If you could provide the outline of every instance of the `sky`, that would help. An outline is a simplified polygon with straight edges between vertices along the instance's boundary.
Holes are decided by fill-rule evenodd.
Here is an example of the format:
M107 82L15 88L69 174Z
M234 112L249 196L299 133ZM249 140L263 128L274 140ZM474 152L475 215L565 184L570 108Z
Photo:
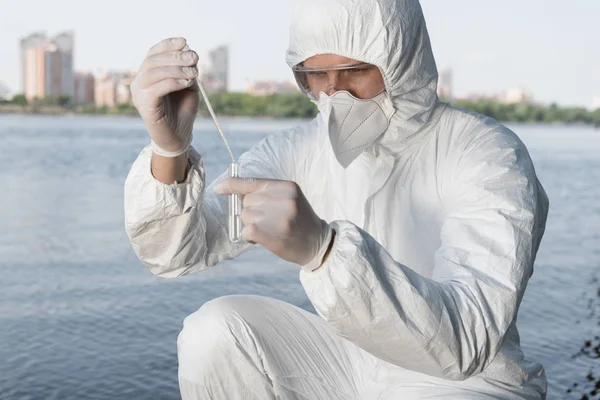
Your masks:
M230 49L230 90L245 91L248 82L255 80L294 80L285 60L292 0L226 0L218 1L196 0L112 0L92 1L70 0L0 0L0 79L14 92L20 92L19 38L40 31L52 35L68 29L75 32L74 62L76 71L98 72L102 70L138 69L149 47L166 37L183 36L200 55L217 46L227 44ZM562 105L590 107L595 98L600 97L600 33L597 27L600 20L600 0L511 0L495 1L469 0L421 0L439 71L451 67L454 75L454 94L459 96L474 92L497 93L510 88L521 87L532 91L535 100L546 103L556 102Z

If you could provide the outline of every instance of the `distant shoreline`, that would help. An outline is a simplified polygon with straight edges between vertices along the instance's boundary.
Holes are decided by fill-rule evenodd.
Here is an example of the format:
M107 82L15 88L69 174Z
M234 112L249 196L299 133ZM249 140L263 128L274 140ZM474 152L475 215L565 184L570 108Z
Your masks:
M137 111L133 112L108 112L104 113L98 112L75 111L62 108L59 110L52 108L46 108L33 111L25 108L26 107L18 107L18 109L5 107L0 104L0 115L16 115L31 116L35 115L44 116L87 116L110 117L114 116L135 118L139 118L139 114ZM260 115L256 116L219 114L218 118L237 119L270 120L289 119L307 119L300 117L280 117L264 115ZM199 113L196 117L211 119L210 114L206 113Z
M503 123L566 125L583 125L600 127L600 109L589 111L582 108L572 108L560 107L555 104L548 106L529 104L504 104L486 100L476 101L457 100L452 102L452 106L472 111L491 117ZM217 115L226 118L246 118L272 120L277 119L312 119L317 113L317 109L306 99L297 95L251 96L245 94L228 93L217 95L211 101ZM131 104L121 104L112 108L91 105L68 107L52 104L35 104L23 105L7 103L0 105L0 114L29 115L92 115L140 117L137 111ZM201 101L198 117L211 117Z

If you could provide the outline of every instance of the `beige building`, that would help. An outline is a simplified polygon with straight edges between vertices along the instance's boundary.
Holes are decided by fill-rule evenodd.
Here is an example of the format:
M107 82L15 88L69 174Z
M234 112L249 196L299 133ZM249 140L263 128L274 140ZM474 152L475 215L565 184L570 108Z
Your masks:
M131 104L132 100L131 98L130 85L135 73L130 71L123 72L114 72L101 74L96 77L95 94L95 102L96 106L101 107L105 106L111 108L116 106L119 104Z
M117 82L115 78L109 75L105 74L101 74L95 78L95 105L99 107L114 107L117 103Z
M43 58L38 58L35 50L42 49L47 39L45 33L34 33L26 37L25 37L20 40L21 55L21 90L23 94L27 95L28 87L30 92L34 89L31 88L38 86L35 80L38 75L36 61L38 59L43 62Z
M134 74L130 73L129 75L126 75L120 79L117 88L117 104L132 104L132 100L130 87Z
M515 88L504 91L499 97L499 101L505 104L528 104L532 103L533 99L532 93L528 90L523 88Z
M63 96L74 97L73 51L74 43L74 33L65 32L48 39L44 33L35 33L20 40L21 47L22 73L22 90L29 101L35 99L56 98Z
M30 48L24 50L24 64L22 72L24 76L24 87L23 92L28 101L32 101L34 98L41 99L46 97L46 93L45 88L46 84L45 69L45 50L41 47L39 48Z

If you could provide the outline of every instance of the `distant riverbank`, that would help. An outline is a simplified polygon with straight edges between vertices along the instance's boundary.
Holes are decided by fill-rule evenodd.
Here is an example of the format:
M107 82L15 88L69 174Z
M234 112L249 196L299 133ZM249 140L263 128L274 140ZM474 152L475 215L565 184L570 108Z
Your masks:
M243 117L282 118L313 118L317 113L317 108L303 95L298 93L284 94L275 94L264 96L256 96L245 93L218 93L210 95L210 100L215 112L220 116ZM553 104L548 106L533 104L505 104L489 100L470 101L466 100L458 100L449 102L454 106L483 114L502 122L531 123L554 123L600 125L600 109L590 111L580 107L563 107ZM31 104L18 104L8 103L0 104L0 113L35 114L55 115L74 114L138 115L137 110L130 104L120 104L115 107L97 107L93 105L71 106L67 104L63 106L44 101ZM199 114L205 116L210 116L205 105L201 100Z

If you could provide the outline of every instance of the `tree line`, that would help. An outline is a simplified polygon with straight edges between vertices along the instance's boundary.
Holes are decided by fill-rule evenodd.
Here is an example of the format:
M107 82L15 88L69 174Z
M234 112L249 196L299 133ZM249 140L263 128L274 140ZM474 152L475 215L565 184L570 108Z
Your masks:
M210 94L209 98L216 114L226 116L267 117L274 118L313 118L317 113L317 108L302 93L279 93L262 96L252 95L247 93L228 92ZM571 123L592 124L600 127L600 108L593 111L588 110L582 107L562 107L556 104L544 105L519 103L511 104L505 104L491 100L456 100L449 102L454 106L483 114L503 122L538 123ZM132 104L120 104L114 107L98 107L94 105L73 105L70 98L63 96L58 98L37 100L31 105L23 95L18 95L13 97L12 101L4 101L4 103L37 109L50 105L62 107L66 110L89 114L128 114L133 115L138 114ZM206 105L201 99L199 114L205 116L209 115Z

